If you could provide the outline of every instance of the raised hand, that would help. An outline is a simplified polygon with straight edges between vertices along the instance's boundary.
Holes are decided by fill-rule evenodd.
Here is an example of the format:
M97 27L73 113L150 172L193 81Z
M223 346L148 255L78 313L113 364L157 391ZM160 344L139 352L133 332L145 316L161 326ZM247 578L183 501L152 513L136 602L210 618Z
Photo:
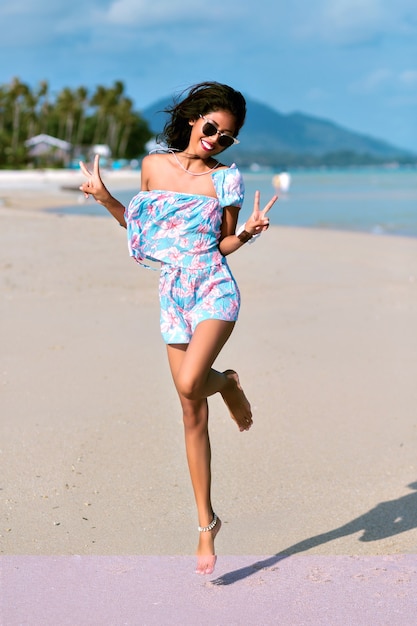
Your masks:
M80 169L87 179L88 180L79 187L87 199L91 194L97 202L105 207L114 218L118 221L121 226L126 227L126 223L124 215L125 211L125 208L122 203L112 196L104 184L101 178L99 164L99 155L96 155L93 164L93 171L91 172L83 162L80 162Z
M92 173L87 167L86 164L80 161L80 169L87 179L79 188L82 191L87 199L91 194L97 202L104 205L109 199L110 195L101 178L99 163L99 155L95 155L93 165L93 169Z
M275 194L262 210L260 210L260 191L255 191L254 206L252 214L246 222L245 226L245 230L251 234L255 235L259 234L265 230L269 227L269 218L265 216L277 200L278 196Z

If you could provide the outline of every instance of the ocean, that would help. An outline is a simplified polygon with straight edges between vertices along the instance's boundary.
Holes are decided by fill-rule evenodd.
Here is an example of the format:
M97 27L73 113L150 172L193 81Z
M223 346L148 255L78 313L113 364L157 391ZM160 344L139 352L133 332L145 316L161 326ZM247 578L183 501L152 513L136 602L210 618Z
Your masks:
M417 169L405 169L361 168L361 169L302 171L290 173L291 183L288 193L278 193L279 199L270 212L270 220L272 224L341 230L358 231L379 234L387 234L417 237ZM274 192L271 173L254 173L250 172L245 174L246 195L242 218L250 212L252 198L256 189L261 191L261 206Z
M417 168L395 167L366 168L333 170L328 169L296 171L290 172L291 182L288 192L278 192L279 200L272 208L269 214L271 224L288 226L365 232L377 235L392 235L417 237ZM242 224L252 211L255 190L260 190L262 208L275 192L273 180L278 172L266 171L243 171L246 189L245 200L238 222ZM105 215L104 209L91 201L60 209L58 212ZM118 192L117 197L126 205L137 190Z

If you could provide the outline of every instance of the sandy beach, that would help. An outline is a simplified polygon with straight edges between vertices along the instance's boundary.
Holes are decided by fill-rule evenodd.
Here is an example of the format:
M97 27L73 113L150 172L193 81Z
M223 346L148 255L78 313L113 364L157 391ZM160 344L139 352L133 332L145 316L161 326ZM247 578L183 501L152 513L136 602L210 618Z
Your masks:
M393 555L417 552L417 332L417 239L274 227L254 245L245 247L229 259L244 300L239 323L215 367L235 367L254 409L254 426L249 433L239 433L218 397L210 399L213 456L213 503L224 524L215 546L219 555L313 554L318 555ZM76 188L82 178L79 173L0 173L1 387L0 393L2 474L1 479L0 547L2 555L192 555L197 539L194 504L186 466L180 410L169 373L159 329L157 273L140 269L128 255L124 230L109 218L48 214L43 209L73 203L77 192L62 187ZM134 188L138 173L103 174L110 189Z

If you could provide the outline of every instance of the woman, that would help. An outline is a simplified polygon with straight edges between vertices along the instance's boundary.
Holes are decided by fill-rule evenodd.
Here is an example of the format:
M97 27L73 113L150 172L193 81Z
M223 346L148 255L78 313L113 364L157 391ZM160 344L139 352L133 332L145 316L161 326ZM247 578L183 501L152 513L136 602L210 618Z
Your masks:
M259 210L259 191L255 196L254 209L242 232L235 234L238 215L243 202L244 190L242 178L235 165L228 167L215 158L228 147L239 142L236 138L245 120L246 104L242 94L227 86L212 81L192 86L185 98L167 110L170 116L162 135L167 147L166 152L150 154L143 159L141 174L141 191L132 200L127 209L109 193L101 180L98 155L91 173L82 162L81 168L87 179L80 187L87 197L91 195L110 212L127 231L130 254L144 266L150 260L161 262L159 290L161 310L161 331L166 344L171 373L182 406L187 459L198 512L199 536L196 573L212 574L216 561L214 541L222 523L213 510L211 500L211 454L208 430L208 397L219 392L240 431L248 431L252 424L251 408L234 370L216 371L212 365L233 330L240 307L239 291L225 257L268 228L269 221L266 215L278 197L273 197L263 210Z

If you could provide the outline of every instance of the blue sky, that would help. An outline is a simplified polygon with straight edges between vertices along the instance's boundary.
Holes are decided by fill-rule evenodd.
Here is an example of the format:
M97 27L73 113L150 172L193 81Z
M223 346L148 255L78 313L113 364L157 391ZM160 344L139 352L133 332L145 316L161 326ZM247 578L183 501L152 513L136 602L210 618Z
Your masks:
M126 94L134 100L136 109L141 110L158 99L179 91L196 82L214 80L230 84L248 96L285 113L297 111L328 119L354 131L365 133L417 152L417 0L286 0L225 0L209 3L190 0L73 0L66 2L43 0L11 0L0 5L0 84L7 83L15 76L34 87L40 80L48 80L52 93L67 87L87 86L92 92L98 83L109 87L116 80L124 81Z

